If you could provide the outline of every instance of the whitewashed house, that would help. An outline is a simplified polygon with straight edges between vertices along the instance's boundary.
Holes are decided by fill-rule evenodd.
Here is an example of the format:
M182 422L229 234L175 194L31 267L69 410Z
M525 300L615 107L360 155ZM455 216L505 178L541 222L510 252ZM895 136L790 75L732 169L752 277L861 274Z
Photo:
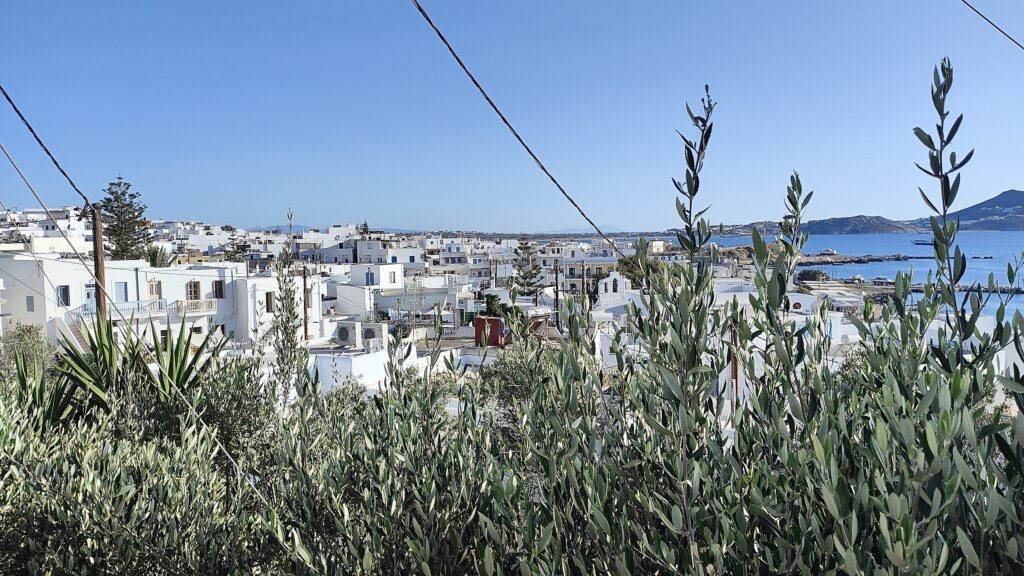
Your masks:
M272 318L274 304L267 310L268 294L277 295L277 280L271 276L247 277L243 264L223 263L155 268L140 260L108 261L106 267L107 316L121 332L132 330L149 338L155 335L159 338L175 337L180 329L188 330L190 338L203 338L211 332L236 344L252 343L252 337L264 334ZM0 255L0 276L12 280L7 285L17 287L4 293L7 303L3 324L8 327L19 322L44 326L50 341L58 342L66 336L82 344L82 329L97 318L96 298L97 288L89 270L77 260L48 256L34 257L22 254ZM297 300L308 302L306 315L307 325L298 329L304 334L310 329L313 337L319 337L321 329L320 297L320 277L315 275L307 278L307 295L303 295L301 278L296 278Z

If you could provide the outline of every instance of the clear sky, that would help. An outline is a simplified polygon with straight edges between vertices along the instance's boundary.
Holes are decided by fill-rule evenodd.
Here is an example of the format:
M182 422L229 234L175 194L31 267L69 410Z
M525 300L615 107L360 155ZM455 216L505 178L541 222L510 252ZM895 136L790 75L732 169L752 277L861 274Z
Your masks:
M0 28L0 78L83 189L95 197L120 173L142 193L151 216L250 225L278 224L291 206L297 223L316 225L367 221L378 227L528 231L583 227L583 222L506 132L407 0L175 2L14 0L5 3ZM736 223L780 217L788 172L796 168L816 194L808 217L819 218L866 213L906 219L926 214L915 187L930 184L911 164L925 157L910 129L934 124L928 93L931 70L943 55L951 57L956 72L951 108L966 113L959 146L977 148L958 200L961 207L1024 184L1024 54L956 0L821 2L423 1L435 20L534 149L598 223L626 230L663 229L677 224L670 178L683 175L683 148L674 130L689 128L683 102L697 102L707 82L720 103L704 178L711 220ZM5 106L0 111L0 137L52 205L76 201ZM1024 3L976 0L974 5L1024 40ZM5 163L0 166L0 196L11 205L29 207L33 201Z

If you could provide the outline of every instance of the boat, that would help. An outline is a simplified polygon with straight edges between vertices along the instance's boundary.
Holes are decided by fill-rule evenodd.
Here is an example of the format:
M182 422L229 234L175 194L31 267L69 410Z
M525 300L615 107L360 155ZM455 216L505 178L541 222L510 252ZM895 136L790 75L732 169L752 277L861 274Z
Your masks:
M933 245L933 240L931 239L914 239L913 238L912 243L916 245L929 246Z
M833 256L837 255L837 251L833 249L823 249L819 254L819 255L826 256Z

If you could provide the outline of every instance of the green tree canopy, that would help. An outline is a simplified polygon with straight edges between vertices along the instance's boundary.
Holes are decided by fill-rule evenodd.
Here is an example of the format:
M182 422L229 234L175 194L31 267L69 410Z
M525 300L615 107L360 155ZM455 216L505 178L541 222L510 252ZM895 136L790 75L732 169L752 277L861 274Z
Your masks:
M117 260L139 259L143 257L147 243L146 222L144 215L147 206L139 201L140 194L131 190L132 184L119 176L104 191L106 195L100 204L104 226L104 232L112 259Z
M160 246L154 245L146 246L145 257L151 267L168 267L171 262L171 255L168 250Z
M622 276L629 280L633 287L638 287L642 286L643 274L640 265L639 254L634 254L627 257L620 257L618 261L618 270ZM658 273L662 267L661 261L648 259L647 264L653 273Z
M540 284L541 267L536 260L536 248L533 244L521 241L519 247L515 249L515 259L514 264L516 275L514 279L514 284L519 294L526 296L533 297L537 294Z
M806 268L799 271L796 279L800 282L814 282L827 281L829 278L828 274L822 270Z

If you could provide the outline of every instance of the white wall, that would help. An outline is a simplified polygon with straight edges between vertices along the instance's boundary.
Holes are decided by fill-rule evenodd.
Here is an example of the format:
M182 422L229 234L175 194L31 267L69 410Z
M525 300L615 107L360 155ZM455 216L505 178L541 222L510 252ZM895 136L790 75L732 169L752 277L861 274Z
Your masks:
M374 310L374 295L372 289L365 287L346 285L338 285L333 287L337 298L334 302L336 313L342 315L355 315L362 319Z
M386 347L371 353L318 354L314 356L323 393L327 393L336 385L344 383L349 376L356 378L366 387L368 392L379 392L381 388L387 381L386 373L388 364L390 360L389 351ZM404 367L411 367L416 365L417 353L415 345L410 344L402 346L411 346L412 350L403 363Z
M350 270L350 281L353 286L372 286L383 289L403 289L405 282L402 264L353 264Z

